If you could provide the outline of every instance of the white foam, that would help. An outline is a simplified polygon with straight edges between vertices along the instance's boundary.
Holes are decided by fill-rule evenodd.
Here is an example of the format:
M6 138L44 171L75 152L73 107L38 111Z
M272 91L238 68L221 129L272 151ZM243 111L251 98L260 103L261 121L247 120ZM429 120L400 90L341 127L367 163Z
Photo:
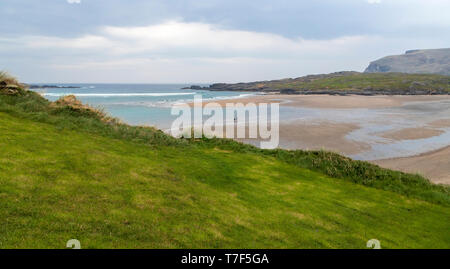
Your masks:
M252 93L249 94L241 94L237 96L221 96L210 98L205 98L204 100L208 101L215 100L222 100L233 99L237 99L244 98L256 95L258 94Z

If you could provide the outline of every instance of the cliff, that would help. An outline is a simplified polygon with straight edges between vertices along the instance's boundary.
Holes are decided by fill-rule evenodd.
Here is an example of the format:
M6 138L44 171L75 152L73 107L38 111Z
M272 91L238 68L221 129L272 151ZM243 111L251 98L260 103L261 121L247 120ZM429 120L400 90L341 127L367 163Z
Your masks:
M445 49L410 50L405 52L405 54L401 55L388 56L372 62L370 64L365 71L367 73L378 73L393 72L412 73L433 74L450 75L450 47Z

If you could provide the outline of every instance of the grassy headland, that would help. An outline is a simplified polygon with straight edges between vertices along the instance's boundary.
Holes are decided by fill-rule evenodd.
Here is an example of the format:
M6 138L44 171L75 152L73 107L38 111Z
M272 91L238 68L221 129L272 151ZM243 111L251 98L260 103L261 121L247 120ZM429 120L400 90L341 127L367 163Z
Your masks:
M288 94L352 94L375 95L379 94L390 95L394 95L411 94L415 95L428 94L450 94L450 76L427 74L382 73L337 72L336 73L317 75L310 75L302 77L277 80L230 84L221 83L217 83L203 89L219 91L247 91L278 92Z
M215 139L183 140L173 138L154 128L127 126L99 111L85 106L70 97L57 102L50 102L33 92L20 88L13 92L0 86L0 248L64 248L67 240L74 238L80 240L83 248L365 248L366 241L373 238L380 240L383 248L450 248L448 225L450 218L450 196L448 187L432 184L422 177L383 169L365 162L354 161L336 154L320 151L263 150L229 140Z

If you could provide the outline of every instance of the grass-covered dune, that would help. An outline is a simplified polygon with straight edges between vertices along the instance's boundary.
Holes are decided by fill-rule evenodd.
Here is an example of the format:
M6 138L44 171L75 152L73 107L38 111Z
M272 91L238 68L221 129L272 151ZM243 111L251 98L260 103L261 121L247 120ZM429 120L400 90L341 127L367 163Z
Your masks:
M354 94L375 95L379 94L392 95L412 95L435 94L450 94L450 76L430 74L381 73L338 72L337 73L314 75L310 75L302 77L277 80L230 84L220 83L214 84L204 89L232 91L234 90L245 91L279 92L290 94Z
M448 187L431 184L423 177L388 170L363 162L357 162L333 153L277 150L262 150L232 141L215 139L185 140L174 139L155 129L129 126L112 119L69 98L53 103L32 92L21 89L13 93L0 87L0 248L65 248L66 241L73 238L80 240L82 248L365 248L367 240L374 238L380 240L382 248L450 248L450 200Z

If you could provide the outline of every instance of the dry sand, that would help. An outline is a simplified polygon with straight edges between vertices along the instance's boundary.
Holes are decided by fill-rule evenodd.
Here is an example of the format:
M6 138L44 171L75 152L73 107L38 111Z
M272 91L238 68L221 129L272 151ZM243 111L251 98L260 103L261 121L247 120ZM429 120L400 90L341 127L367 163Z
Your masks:
M217 100L209 102L204 102L204 104L211 103L216 103L223 106L227 103L241 103L245 104L250 103L256 103L254 104L275 102L285 106L289 106L313 108L328 108L332 109L361 108L383 108L400 106L407 102L424 101L450 100L450 96L445 96L441 95L437 96L426 95L422 96L414 95L416 96L368 96L354 95L344 96L322 95L287 95L272 94L268 95L258 95L246 98L233 99Z
M418 139L427 138L439 135L443 133L444 133L444 131L436 129L424 128L408 128L397 130L385 132L380 135L382 137L395 140L411 140Z
M450 184L450 146L434 151L411 157L398 158L381 160L373 161L375 163L383 167L391 169L403 171L411 173L417 173L421 174L425 176L435 183L446 184Z
M450 127L450 119L449 117L449 119L442 119L434 121L428 124L428 126L438 128L443 128ZM449 116L450 117L450 114Z

